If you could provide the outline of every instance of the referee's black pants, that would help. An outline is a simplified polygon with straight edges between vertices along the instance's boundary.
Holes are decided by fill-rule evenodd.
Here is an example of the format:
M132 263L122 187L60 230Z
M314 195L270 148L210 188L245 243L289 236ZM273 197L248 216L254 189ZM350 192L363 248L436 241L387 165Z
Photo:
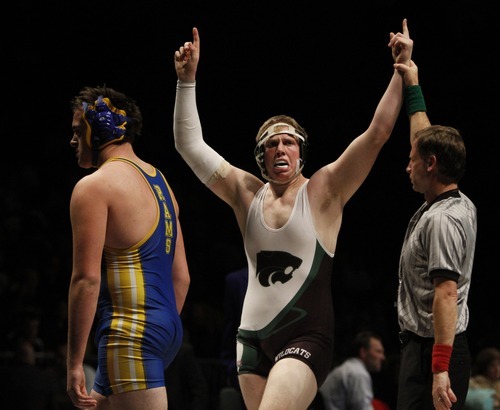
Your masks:
M432 395L432 389L433 377L431 368L432 362L432 350L435 339L420 337L410 332L405 331L400 333L401 344L397 402L397 410L434 410ZM471 373L471 357L465 332L455 336L452 355L450 360L449 373L451 388L457 397L457 402L452 404L452 410L459 410L463 408L468 390Z

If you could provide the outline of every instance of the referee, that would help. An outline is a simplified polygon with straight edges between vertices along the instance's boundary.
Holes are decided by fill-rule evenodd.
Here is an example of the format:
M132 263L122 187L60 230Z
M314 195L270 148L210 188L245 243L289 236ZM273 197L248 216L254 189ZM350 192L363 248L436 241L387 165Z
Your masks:
M414 190L424 195L425 201L410 220L403 242L399 266L399 286L397 300L398 323L400 327L401 353L397 406L398 410L450 409L462 409L467 394L470 374L471 360L466 334L469 317L467 302L475 249L477 225L477 213L475 205L457 186L465 171L466 151L460 132L454 128L431 124L427 116L425 102L418 81L418 68L412 61L409 66L395 63L395 67L403 74L405 82L405 100L410 122L410 138L411 148L409 162L406 169Z

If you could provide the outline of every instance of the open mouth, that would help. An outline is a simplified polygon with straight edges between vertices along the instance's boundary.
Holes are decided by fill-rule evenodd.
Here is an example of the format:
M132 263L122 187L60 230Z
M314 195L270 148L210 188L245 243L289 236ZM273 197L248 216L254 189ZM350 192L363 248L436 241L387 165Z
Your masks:
M274 163L274 167L277 168L286 168L288 167L288 163L285 161L278 161Z

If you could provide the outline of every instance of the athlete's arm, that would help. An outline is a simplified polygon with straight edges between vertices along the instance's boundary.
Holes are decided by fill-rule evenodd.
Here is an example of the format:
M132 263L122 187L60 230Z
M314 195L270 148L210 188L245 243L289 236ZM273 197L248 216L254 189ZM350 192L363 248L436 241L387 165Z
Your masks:
M177 233L174 258L172 268L172 277L177 309L178 313L180 314L184 305L190 284L190 277L187 260L183 235L179 218L179 209L174 195L171 191L172 198L174 202L174 205L177 216Z
M174 113L174 122L173 126L175 145L177 150L199 179L220 198L233 208L241 230L244 229L247 211L254 194L263 184L256 176L231 165L220 155L204 141L196 101L196 74L200 51L200 39L197 28L193 28L193 41L184 43L174 54L175 68L178 76ZM235 129L235 133L240 131Z
M69 291L68 310L67 391L75 406L80 407L88 406L96 401L89 397L85 387L85 378L83 368L83 362L88 341L95 315L100 287L101 273L101 260L105 237L107 212L107 206L102 197L101 193L96 191L93 182L93 174L82 179L75 185L70 202L70 214L73 236L73 268Z
M322 168L311 177L309 191L319 191L323 192L322 198L329 204L331 197L337 197L340 202L341 209L359 188L368 175L382 147L389 138L399 115L403 99L403 82L400 74L394 70L388 86L377 106L370 124L366 131L352 141L338 159Z
M419 110L417 111L412 110L409 114L410 126L410 142L414 141L416 132L431 125L430 121L427 115L424 98L420 90L416 90L421 97L421 101L419 105L422 108L414 108ZM418 66L411 60L409 65L401 64L394 64L394 67L403 75L405 87L419 87L418 70ZM412 93L408 93L408 88L406 92L407 99L406 103L407 107L412 103L407 98L412 96Z

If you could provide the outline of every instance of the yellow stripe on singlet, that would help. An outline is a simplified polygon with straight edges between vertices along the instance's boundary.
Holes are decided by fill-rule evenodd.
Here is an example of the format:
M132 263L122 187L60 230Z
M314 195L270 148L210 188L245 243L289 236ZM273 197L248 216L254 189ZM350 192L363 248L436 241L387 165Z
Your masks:
M141 345L142 338L145 330L144 325L146 316L144 311L145 299L144 279L141 267L139 252L137 250L125 255L114 255L115 263L107 265L112 267L108 272L108 284L115 309L111 326L112 331L108 343L108 370L114 393L132 390L145 389L146 387ZM124 310L123 306L134 307Z

